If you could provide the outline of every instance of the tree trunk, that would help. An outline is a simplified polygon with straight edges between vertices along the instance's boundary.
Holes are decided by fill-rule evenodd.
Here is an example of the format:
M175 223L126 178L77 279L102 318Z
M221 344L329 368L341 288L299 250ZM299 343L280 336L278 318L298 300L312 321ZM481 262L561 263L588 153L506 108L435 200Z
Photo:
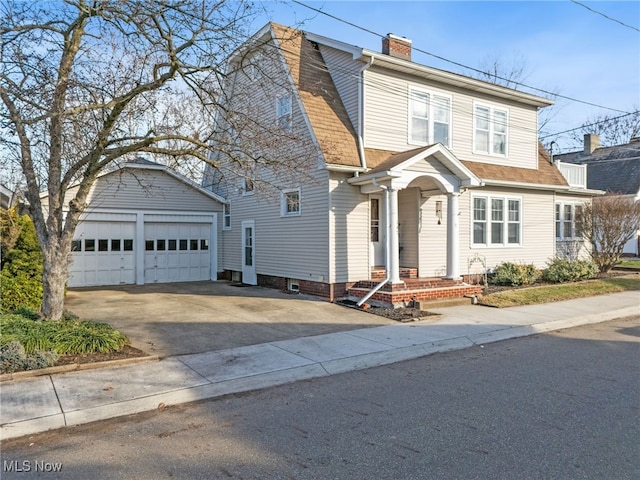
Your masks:
M69 256L69 248L64 248L64 245L60 245L55 242L50 242L43 250L44 261L43 282L43 297L41 311L41 315L44 319L58 321L62 319L64 308L64 304L65 288L68 274Z

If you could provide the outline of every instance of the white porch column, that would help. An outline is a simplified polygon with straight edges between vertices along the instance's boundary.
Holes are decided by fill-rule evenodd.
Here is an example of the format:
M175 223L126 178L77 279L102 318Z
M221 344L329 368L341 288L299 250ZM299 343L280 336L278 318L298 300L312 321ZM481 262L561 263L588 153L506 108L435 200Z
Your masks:
M387 267L389 270L390 281L392 284L401 283L400 276L399 243L398 220L398 190L391 187L389 187L384 191L388 198L388 213L387 217L388 235L388 249L387 253L388 257Z
M452 279L456 279L460 278L459 240L459 192L447 193L447 278Z

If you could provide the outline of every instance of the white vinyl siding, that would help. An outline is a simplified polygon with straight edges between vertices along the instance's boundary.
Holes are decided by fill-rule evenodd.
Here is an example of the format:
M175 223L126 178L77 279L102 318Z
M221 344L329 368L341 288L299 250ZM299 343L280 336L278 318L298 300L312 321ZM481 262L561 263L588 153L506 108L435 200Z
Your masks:
M87 202L94 209L104 208L138 210L167 210L217 212L222 211L222 206L213 199L166 173L162 171L142 169L126 169L113 172L97 179L87 198ZM72 187L65 194L65 206L77 192L77 187Z
M410 88L424 89L434 94L451 97L450 139L448 148L459 158L493 164L536 169L538 164L537 115L537 107L524 105L505 99L497 100L491 97L453 86L445 88L440 84L416 77L386 70L375 64L365 72L364 141L366 148L394 151L406 151L416 146L409 143L409 97L407 93ZM487 105L508 113L508 124L506 156L474 152L474 107L476 105Z
M446 275L447 241L447 195L436 195L421 200L420 213L418 218L419 246L419 263L418 268L420 277L438 277ZM440 224L435 214L436 210L437 202L442 202L443 215ZM466 273L464 266L466 262L463 256L461 258L461 272Z
M329 212L330 224L330 258L329 263L331 271L330 278L331 283L357 281L369 278L370 246L369 238L370 232L369 203L369 196L361 194L359 189L348 184L347 180L352 175L332 172L329 187L331 203Z
M418 233L418 205L420 193L419 189L415 188L408 188L398 192L398 209L400 260L401 266L416 268L418 267L419 250Z

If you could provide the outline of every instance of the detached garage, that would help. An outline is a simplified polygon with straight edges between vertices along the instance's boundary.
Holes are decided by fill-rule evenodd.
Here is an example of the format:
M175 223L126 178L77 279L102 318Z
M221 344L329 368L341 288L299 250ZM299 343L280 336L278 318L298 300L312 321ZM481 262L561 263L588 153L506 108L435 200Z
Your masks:
M126 164L119 170L102 175L96 182L87 200L88 205L74 236L68 282L68 287L216 280L218 267L218 219L224 199L204 189L165 166L142 160ZM76 193L70 188L69 198Z

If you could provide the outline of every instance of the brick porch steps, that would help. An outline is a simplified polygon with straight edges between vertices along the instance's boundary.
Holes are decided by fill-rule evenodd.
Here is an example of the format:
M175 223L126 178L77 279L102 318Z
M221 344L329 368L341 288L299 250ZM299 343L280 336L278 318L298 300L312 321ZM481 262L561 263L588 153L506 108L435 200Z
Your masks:
M458 281L436 277L437 278L404 278L402 283L393 285L389 283L382 286L367 302L373 305L402 307L410 304L413 300L420 301L435 300L476 295L482 292L482 285L471 285ZM374 287L379 283L373 279L358 282L348 290L347 295L350 300L357 301L364 297Z

